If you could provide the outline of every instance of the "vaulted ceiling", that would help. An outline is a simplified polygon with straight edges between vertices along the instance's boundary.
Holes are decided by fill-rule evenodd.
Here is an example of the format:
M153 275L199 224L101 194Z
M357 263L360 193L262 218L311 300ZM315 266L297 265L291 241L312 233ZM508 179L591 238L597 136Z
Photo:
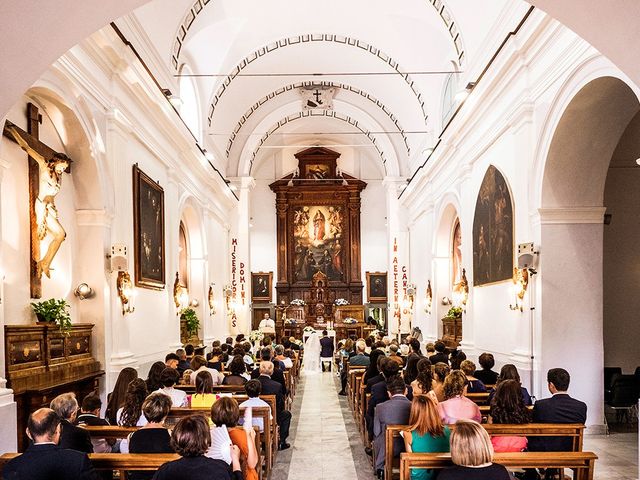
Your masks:
M201 128L196 134L228 176L249 175L279 147L318 145L346 145L364 150L374 156L383 175L407 176L442 128L443 92L450 72L457 72L457 88L463 88L484 66L506 34L515 27L530 6L525 1L413 0L392 3L387 0L329 0L322 2L279 0L153 0L116 22L159 75L173 80L175 92L188 77L196 88ZM333 88L333 108L328 110L304 109L300 89L306 87Z

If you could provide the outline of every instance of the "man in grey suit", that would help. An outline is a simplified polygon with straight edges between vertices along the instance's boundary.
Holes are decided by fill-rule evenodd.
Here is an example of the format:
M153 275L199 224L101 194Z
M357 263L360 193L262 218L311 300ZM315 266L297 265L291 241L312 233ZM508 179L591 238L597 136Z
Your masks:
M374 437L373 441L376 455L375 462L376 474L379 478L383 478L383 472L385 460L385 433L387 425L406 425L409 421L411 407L411 403L406 396L407 391L404 381L400 375L395 375L386 381L388 395L390 399L377 405L375 409L373 427ZM403 450L403 439L400 437L394 440L394 456L398 456Z

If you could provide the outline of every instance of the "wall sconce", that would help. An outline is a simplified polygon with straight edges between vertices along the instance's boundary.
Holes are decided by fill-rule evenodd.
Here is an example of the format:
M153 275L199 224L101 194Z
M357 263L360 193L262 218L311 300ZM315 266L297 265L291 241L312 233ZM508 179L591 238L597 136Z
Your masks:
M136 308L132 305L135 292L129 273L125 271L119 271L117 278L117 290L122 306L122 314L133 313Z
M209 286L208 295L209 315L215 315L216 311L216 304L214 296L214 285L212 282Z
M447 306L452 305L452 301L448 296L444 296L441 301L441 304L445 306Z
M76 288L74 291L74 295L81 300L88 299L86 298L91 298L94 294L94 290L86 283L80 283Z
M233 289L230 285L226 285L223 287L223 291L225 296L225 302L227 313L230 314L234 311L236 306L234 300L232 300Z
M199 305L199 301L195 298L194 298L190 300L189 305L190 306L194 308L197 308Z
M469 291L468 282L466 276L466 270L463 268L460 282L455 285L452 293L453 301L453 306L463 308L466 306L468 298Z
M430 280L428 280L426 292L426 302L425 311L427 314L431 314L433 301L433 295L432 288Z
M408 284L406 289L406 293L403 300L402 305L403 309L413 310L414 302L416 291L416 284Z
M527 268L519 269L521 268L514 268L513 281L513 293L515 296L515 305L510 304L509 307L511 310L523 312L523 300L526 293L528 287L529 277L529 269Z
M176 274L174 284L174 302L179 311L189 307L190 303L188 289L184 287L180 284L179 274L177 271Z

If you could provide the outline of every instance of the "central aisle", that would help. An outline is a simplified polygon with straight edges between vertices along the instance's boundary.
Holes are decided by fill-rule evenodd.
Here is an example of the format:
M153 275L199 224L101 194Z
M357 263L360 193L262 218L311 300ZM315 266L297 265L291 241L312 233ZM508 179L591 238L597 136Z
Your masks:
M335 480L336 478L365 480L373 478L372 469L363 451L361 441L346 407L346 397L337 396L336 375L329 372L311 375L302 375L292 410L293 416L289 441L292 449L279 452L271 480ZM357 461L352 453L353 447ZM344 410L349 416L343 415Z

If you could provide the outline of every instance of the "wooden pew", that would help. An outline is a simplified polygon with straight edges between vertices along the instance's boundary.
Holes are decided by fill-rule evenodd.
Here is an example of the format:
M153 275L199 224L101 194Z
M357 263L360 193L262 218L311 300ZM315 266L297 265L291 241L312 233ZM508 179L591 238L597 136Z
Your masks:
M356 378L362 380L362 377L366 371L366 367L362 366L348 366L347 375L348 380L347 383L347 396L350 405L352 409L355 409L355 399L357 395L356 384Z
M244 385L217 385L213 387L213 394L226 393L244 393L245 391ZM174 386L175 389L181 390L188 394L195 394L195 385L179 384Z
M485 392L483 393L470 393L465 395L467 398L471 400L475 403L480 406L483 405L488 405L489 392Z
M562 469L566 468L573 469L575 480L593 480L595 461L598 457L594 452L519 452L515 453L498 453L494 455L493 462L509 468L557 468ZM421 468L440 469L452 465L450 454L434 453L402 453L400 460L400 480L410 480L410 474L411 468Z
M586 425L580 424L553 424L531 423L529 424L484 424L482 425L490 436L513 436L542 437L553 436L572 437L573 442L571 451L578 452L582 451L584 430ZM385 479L391 479L394 466L398 466L398 459L393 457L393 441L400 436L400 432L407 429L408 425L391 425L387 427L385 434ZM456 425L448 425L450 430L454 430Z

